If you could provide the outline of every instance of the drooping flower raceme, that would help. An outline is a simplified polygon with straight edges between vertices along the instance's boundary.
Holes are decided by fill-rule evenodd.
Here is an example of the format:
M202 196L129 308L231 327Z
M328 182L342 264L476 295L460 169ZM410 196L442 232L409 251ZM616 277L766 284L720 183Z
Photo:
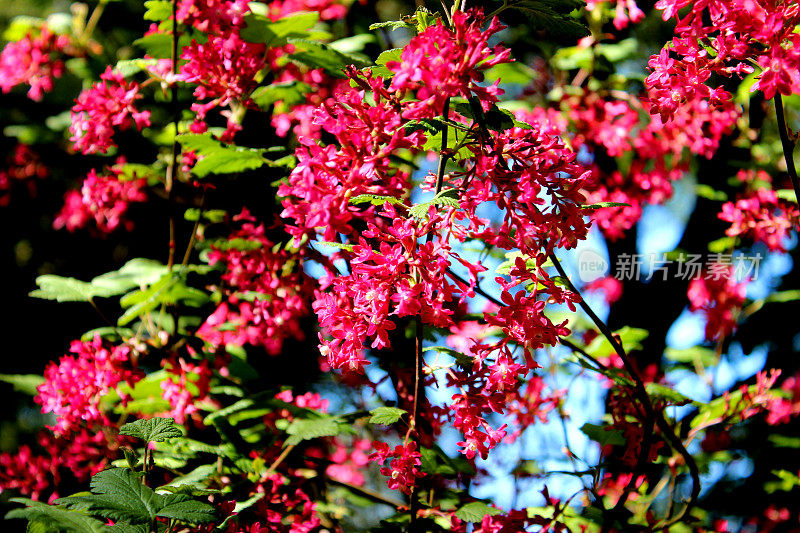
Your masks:
M141 377L141 372L134 368L130 356L133 348L125 344L108 347L98 335L93 340L88 342L74 341L69 348L72 355L64 355L58 363L51 363L45 371L45 382L37 388L36 402L42 404L42 413L53 413L56 417L56 423L52 429L58 434L68 433L87 426L95 429L109 424L106 414L100 407L101 398L116 388L121 382L133 386Z
M589 173L575 162L576 156L544 127L524 125L490 132L471 115L490 111L501 91L497 85L480 85L484 68L511 60L507 49L487 43L502 27L493 20L484 31L482 14L474 11L454 14L452 30L439 22L414 37L404 51L401 62L386 63L393 74L390 84L370 73L348 72L352 86L341 85L335 99L324 102L315 112L314 121L335 138L336 144L323 145L305 140L297 151L298 165L280 189L288 230L296 242L322 240L340 249L330 261L322 261L327 271L312 305L323 329L320 349L330 368L362 373L368 351L392 347L392 333L404 319L416 319L431 327L454 327L454 308L472 294L484 265L461 258L453 244L479 238L494 247L521 252L507 279L497 278L504 307L484 312L484 319L501 337L482 340L469 349L475 364L452 369L447 379L460 391L448 406L456 427L465 434L461 451L469 457L486 454L507 436L506 426L495 427L488 422L489 413L506 413L511 405L524 417L535 417L538 406L545 411L550 400L527 402L522 397L527 376L536 368L533 351L558 343L558 337L569 333L565 323L552 323L545 313L546 306L561 303L572 306L577 297L552 281L544 265L552 250L574 247L587 233L582 191ZM453 109L445 118L465 126L464 152L456 157L460 169L440 177L430 176L423 183L424 194L436 197L426 209L411 209L408 201L412 185L404 168L392 162L392 155L421 152L433 134L413 125L412 120L434 121L443 115L449 98L477 99L479 110ZM479 216L479 207L492 203L501 213L499 225ZM347 272L340 272L334 260L346 259ZM467 281L453 274L454 268L467 270Z
M675 38L658 54L650 58L652 72L645 82L653 104L651 112L660 114L664 121L669 120L682 105L696 106L702 103L713 108L727 109L732 107L732 95L720 85L709 86L712 75L725 77L740 76L754 72L753 63L760 67L759 77L752 89L762 91L767 99L773 98L776 93L787 95L800 92L800 35L794 31L800 20L800 7L796 2L785 0L735 0L728 2L690 2L686 0L658 0L655 6L663 11L663 20L676 19ZM678 14L684 7L690 7L683 17Z
M28 97L36 101L40 101L46 92L53 91L53 79L61 76L64 71L64 62L62 56L69 43L69 37L52 32L47 26L42 26L38 32L32 31L16 42L9 42L0 53L0 89L3 93L7 93L17 85L28 85L29 89L27 93Z
M150 125L150 112L146 110L142 111L136 107L136 101L141 98L138 83L126 81L122 75L110 67L100 76L101 80L79 94L72 109L70 130L72 134L71 140L74 144L74 149L88 155L96 152L105 153L114 145L113 138L116 129L125 130L134 125L139 130Z
M122 226L129 230L134 226L125 216L131 203L144 202L147 198L145 191L146 179L134 177L124 179L124 159L120 159L109 171L109 175L99 175L93 168L85 179L80 191L68 191L65 196L65 204L53 222L56 229L65 228L70 231L86 227L92 220L101 234L107 234Z

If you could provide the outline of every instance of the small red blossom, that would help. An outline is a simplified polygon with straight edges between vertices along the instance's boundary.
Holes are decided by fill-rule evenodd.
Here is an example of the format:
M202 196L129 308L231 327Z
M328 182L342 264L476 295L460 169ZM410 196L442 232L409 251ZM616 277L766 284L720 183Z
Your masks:
M387 478L387 484L391 490L399 490L410 495L416 483L416 479L425 475L417 467L421 465L421 455L417 450L416 442L411 441L404 445L397 445L392 451L386 443L379 441L374 441L373 446L376 451L371 454L368 459L382 464L391 459L389 467L382 467L380 471Z

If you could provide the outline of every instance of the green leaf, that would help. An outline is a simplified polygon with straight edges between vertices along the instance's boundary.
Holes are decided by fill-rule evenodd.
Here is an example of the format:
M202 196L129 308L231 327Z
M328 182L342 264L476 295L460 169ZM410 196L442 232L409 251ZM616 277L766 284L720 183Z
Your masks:
M344 69L348 66L352 65L358 68L364 68L370 64L362 58L354 55L343 53L333 48L329 45L313 41L301 39L290 39L290 42L295 45L298 51L287 56L292 60L302 63L312 68L322 68L330 75L341 78L345 78Z
M224 145L212 138L210 133L196 134L181 134L177 138L180 144L186 149L193 150L202 158L192 167L192 173L200 179L210 174L217 174L236 173L261 167L269 161L263 157L264 150L228 145Z
M371 415L369 422L373 424L388 425L396 423L403 415L407 414L407 411L399 408L382 406L370 411Z
M409 209L409 215L415 218L423 219L427 219L428 213L431 206L444 206L457 208L459 207L458 198L459 191L456 189L447 189L442 191L435 196L431 200L415 205Z
M726 193L714 189L710 186L705 184L697 184L695 187L695 194L699 197L715 201L727 201L728 197Z
M369 30L373 30L387 28L389 31L402 28L414 28L415 26L406 22L402 21L386 21L384 22L374 23L369 26Z
M612 207L631 207L631 205L627 203L613 202L600 202L600 203L585 205L581 206L582 209L587 210L593 210Z
M133 524L140 523L148 523L155 518L158 511L163 505L162 497L141 482L138 475L129 469L125 468L113 468L100 472L92 477L90 485L93 494L72 496L58 499L55 503L73 508L86 509L93 514L116 521L125 521Z
M612 333L619 338L624 349L629 352L642 349L641 341L645 339L649 335L648 331L640 328L633 328L626 326ZM615 353L614 349L607 339L602 335L595 338L586 349L587 353L596 358L600 358L607 357Z
M166 266L157 261L144 258L136 258L127 262L123 267L118 270L101 275L93 279L91 283L93 286L113 291L117 294L121 294L129 291L135 288L141 288L156 283L168 270Z
M513 83L525 85L529 84L539 76L537 72L523 63L515 61L511 63L502 63L492 66L483 73L486 80L492 82L499 79L501 83Z
M288 38L303 38L309 36L309 30L315 26L319 18L319 12L299 12L287 16L273 22L266 16L254 13L250 13L245 16L246 27L241 30L241 37L248 42L263 43L271 47L285 45Z
M717 356L715 351L711 349L699 346L695 346L684 349L667 348L664 353L664 357L669 360L679 363L700 364L705 367L714 366L717 362Z
M148 20L160 22L170 18L172 9L171 6L171 2L167 0L146 0L144 4L146 11L143 17L145 21Z
M35 374L24 375L20 374L0 374L0 381L8 383L12 385L15 391L34 396L37 394L37 387L44 383L45 379L43 376Z
M170 34L166 33L151 33L153 34L143 36L132 43L142 48L150 56L157 59L168 59L171 57L172 43L172 38ZM178 50L190 45L193 37L199 41L196 34L182 33L178 40Z
M158 511L157 516L194 524L199 524L211 522L215 516L215 509L210 504L191 499L191 500L178 501L166 505Z
M646 384L646 391L649 396L665 400L673 405L685 405L693 402L693 400L666 385L651 382Z
M179 437L183 436L183 433L172 418L159 418L155 418L138 420L133 422L124 424L120 429L120 434L132 436L143 440L147 442L162 442L170 438Z
M322 437L334 436L340 433L339 425L333 417L320 417L319 418L305 419L293 419L286 431L290 436L286 441L286 445L295 445L304 440L309 440Z
M589 29L569 16L570 12L581 7L581 2L545 0L510 0L505 4L510 9L518 10L528 17L531 23L532 29L546 32L549 37L559 40L570 41L588 35Z
M601 446L610 445L625 445L626 443L625 439L621 431L617 429L610 429L606 427L588 423L586 423L579 429L592 440L597 441Z
M306 102L306 98L311 88L307 84L295 81L276 83L263 87L259 87L252 93L251 98L260 108L265 109L278 102L283 102L287 107L292 107Z
M455 516L463 521L474 522L474 523L481 522L484 517L488 515L493 516L502 514L502 510L490 506L483 502L471 502L461 507L455 512Z
M316 241L316 245L317 244L340 249L352 252L354 250L353 245L335 242L323 241Z
M770 494L778 491L789 492L800 486L800 478L797 474L784 470L772 470L771 473L781 480L779 481L768 481L764 486L765 491Z
M349 204L369 203L378 206L387 203L398 205L405 205L401 199L393 197L370 194L361 194L351 198L350 197Z
M472 368L474 364L474 358L452 348L444 346L431 346L423 348L423 353L429 351L435 351L447 354L454 358L457 364L466 369L468 368Z
M795 193L793 189L780 189L775 191L778 198L785 200L790 202L797 203L797 199Z
M36 278L36 282L39 288L29 293L31 297L54 300L59 302L76 301L89 301L96 296L103 297L112 296L119 293L113 290L98 286L72 278L67 278L55 275L43 275Z
M372 68L372 73L376 76L381 76L387 79L394 77L394 71L390 70L386 67L387 63L392 61L397 62L401 62L403 48L395 48L393 49L386 50L380 53L375 62L376 66Z
M189 523L206 523L214 519L215 511L211 505L195 500L184 494L160 495L142 483L138 474L127 468L115 468L100 472L92 477L90 485L93 494L71 496L57 500L57 504L79 509L85 509L96 515L135 526L139 524L151 524L158 516Z
M20 518L29 520L29 531L32 531L31 526L35 523L42 524L47 532L56 531L67 531L73 533L108 533L112 530L104 523L88 516L81 512L67 510L61 507L50 505L25 498L10 498L11 502L23 504L25 508L14 509L6 515L6 519Z
M800 290L796 289L788 290L775 292L769 295L765 298L765 302L779 303L783 303L800 300Z
M335 50L345 54L352 54L362 51L366 46L366 45L374 43L376 39L374 35L367 33L359 34L350 37L339 39L328 44L330 47Z
M156 65L158 60L156 59L151 59L135 58L137 59L125 60L121 60L116 63L114 70L120 73L124 77L129 77L137 73L147 69L147 67Z
M734 248L736 243L736 238L732 237L726 236L708 243L708 251L715 253L723 253Z

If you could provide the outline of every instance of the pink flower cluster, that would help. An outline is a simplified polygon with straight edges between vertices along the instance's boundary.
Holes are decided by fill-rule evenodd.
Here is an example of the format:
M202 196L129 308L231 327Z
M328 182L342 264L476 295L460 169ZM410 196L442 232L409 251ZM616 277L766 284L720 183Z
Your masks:
M465 434L462 451L469 457L484 455L506 436L505 426L495 430L485 419L490 412L506 413L513 399L521 416L536 416L537 408L548 409L548 400L525 402L518 392L526 376L537 366L533 359L534 350L557 343L559 335L569 334L566 323L554 324L543 312L548 304L567 303L570 307L578 297L554 283L543 265L553 249L574 247L589 231L582 206L588 173L575 162L576 155L544 126L521 126L490 133L474 129L459 170L443 176L442 190L448 191L459 206L430 207L424 216L411 216L406 202L412 188L407 174L392 163L391 156L401 151L420 152L428 138L428 133L408 126L411 119L431 119L442 116L448 97L476 97L485 112L497 101L498 85L479 86L483 68L509 60L509 51L501 46L489 47L486 42L502 27L493 20L484 31L482 14L476 11L455 14L453 31L438 23L417 35L403 52L403 61L386 64L395 73L388 90L382 78L352 70L348 73L353 86L342 86L333 101L324 102L316 111L313 120L337 141L327 146L301 139L297 167L280 189L288 231L298 241L321 239L341 248L331 259L319 258L327 272L312 304L323 329L320 349L330 368L361 373L367 349L379 350L391 347L391 334L400 318L418 316L424 325L449 328L456 325L455 310L473 291L484 265L464 260L451 244L477 238L497 248L522 252L506 278L496 278L505 307L484 312L486 324L502 335L497 339L476 343L469 354L476 360L472 367L453 371L449 379L462 390L449 405L456 427ZM478 214L479 208L493 204L503 215L496 225ZM378 205L350 201L360 195L385 196ZM455 267L467 269L470 280L464 283L448 272ZM470 118L451 111L446 118L468 125ZM430 194L436 177L428 175L422 188ZM335 265L335 259L346 259L347 273L340 272ZM517 346L523 348L521 355L513 355Z
M332 463L326 470L326 474L332 478L346 483L350 483L359 486L365 485L365 478L363 473L369 461L368 457L366 452L371 449L371 444L369 440L355 438L351 445L347 446L338 439L333 439L333 445L334 449L329 458Z
M682 105L696 106L700 101L711 107L732 108L731 94L720 85L708 86L712 75L724 77L740 76L753 72L753 64L758 64L761 70L759 78L753 88L761 90L769 100L777 93L787 95L800 92L800 35L794 31L800 20L800 7L796 2L780 0L733 0L729 2L692 2L688 0L659 0L655 6L663 11L664 21L674 17L677 22L674 39L657 55L651 57L650 66L653 71L645 81L653 103L651 112L660 114L666 123ZM684 16L679 16L679 10L689 8Z
M141 97L138 84L134 82L127 82L121 74L110 67L100 76L101 80L80 93L72 109L70 130L72 134L71 140L74 144L74 149L85 154L100 152L105 153L114 146L113 137L116 129L125 130L135 125L138 130L150 125L150 111L139 111L135 104Z
M58 490L51 490L62 482L62 477L71 477L80 482L85 482L94 474L104 469L117 453L117 444L103 432L91 431L81 428L67 436L57 436L48 431L43 431L38 435L37 442L43 453L38 454L27 445L22 445L15 454L5 453L0 454L0 491L13 490L38 501L49 493L48 501L59 498Z
M767 423L771 425L787 423L792 419L800 415L800 371L793 376L791 376L784 380L780 387L782 394L769 403L768 408Z
M458 96L466 97L478 96L486 111L502 92L498 86L499 80L487 87L479 84L483 79L483 71L495 65L510 62L510 50L500 45L490 48L488 42L494 34L505 28L495 17L483 31L484 19L482 15L460 11L453 14L453 30L446 28L442 20L415 37L403 49L401 62L387 62L386 67L395 72L389 90L404 92L415 91L418 99L402 113L405 118L428 118L440 115L446 98Z
M568 137L574 150L585 150L592 159L586 164L592 173L586 184L587 203L594 204L609 202L629 204L625 206L596 209L591 214L594 221L609 239L619 239L640 219L645 205L661 203L671 198L673 191L672 183L682 178L689 167L689 153L710 157L715 153L724 134L731 131L739 115L734 109L715 109L702 102L682 107L667 124L655 115L643 124L638 111L648 109L649 102L632 97L623 100L600 96L595 93L586 92L577 96L566 96L561 103L568 111L569 123L555 111L538 108L517 113L519 118L528 122L546 124L548 131ZM610 164L609 158L618 158L632 152L634 157L627 166Z
M313 289L312 281L303 271L301 257L285 250L268 239L263 225L256 225L253 217L245 210L234 219L242 224L229 238L229 246L212 248L209 258L210 265L221 264L225 269L222 277L229 292L227 301L223 301L197 332L205 340L217 346L228 344L262 346L271 354L279 354L286 339L303 339L304 335L299 321L310 313L310 299ZM245 243L243 247L237 248L237 243Z
M184 424L190 416L198 411L198 404L209 399L210 383L214 371L207 360L196 362L186 357L174 355L162 361L162 366L166 369L167 379L161 381L162 397L170 403L171 409L164 415L175 419L178 424Z
M110 175L99 175L93 168L85 179L80 191L68 191L65 196L65 205L56 217L53 224L56 229L65 228L70 232L87 227L92 221L103 235L122 227L130 231L134 224L125 217L131 203L147 201L147 196L145 192L146 182L145 178L121 179L123 175L124 159L119 159L116 165L110 168Z
M736 328L738 311L742 308L746 295L746 282L736 282L733 273L733 267L725 265L716 264L711 267L714 274L692 280L687 288L691 311L702 311L707 320L705 331L707 340L720 340L730 335Z
M0 170L0 205L8 205L10 198L10 191L15 182L24 182L28 187L30 193L33 194L36 190L36 186L33 180L47 178L50 174L49 168L41 162L40 156L28 146L20 143L15 147L12 155L6 160L8 166L4 169Z
M124 398L119 388L120 384L124 383L131 387L142 377L142 373L134 367L131 358L132 348L125 344L109 347L98 335L93 340L88 342L74 341L69 348L72 355L64 355L58 363L51 363L44 372L45 382L37 388L36 402L42 405L42 413L53 413L56 417L56 424L51 428L58 434L65 434L77 431L84 427L96 430L111 423L100 406L103 396L114 390Z
M750 189L734 202L726 202L718 216L721 220L731 223L731 227L726 230L726 235L733 237L739 236L754 242L762 242L772 251L786 252L785 243L792 230L797 229L800 219L800 211L795 203L780 199L774 190L764 188ZM756 180L769 183L772 179L765 171L740 171L738 176L742 182L751 182Z
M38 32L32 31L16 42L9 42L0 53L0 89L3 93L7 93L17 85L28 85L29 89L27 93L28 97L36 101L40 101L45 93L53 90L53 79L61 76L64 71L64 63L61 58L69 44L69 37L54 33L46 26L42 26Z
M417 450L416 442L411 441L403 445L397 445L392 449L385 443L377 440L372 444L376 451L369 456L369 460L383 465L387 460L391 459L388 467L384 466L380 469L382 475L387 476L387 486L393 490L399 490L410 495L416 483L416 479L425 475L418 467L421 463L421 455Z

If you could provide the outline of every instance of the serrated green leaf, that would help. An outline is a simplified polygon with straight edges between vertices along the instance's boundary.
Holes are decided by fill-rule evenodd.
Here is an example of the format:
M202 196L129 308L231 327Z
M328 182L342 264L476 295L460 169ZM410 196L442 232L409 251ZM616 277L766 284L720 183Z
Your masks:
M92 477L90 485L93 494L72 496L58 499L55 503L72 508L85 509L93 514L116 521L123 521L133 523L148 523L155 518L157 512L162 506L161 496L141 482L138 475L129 469L125 468L113 468L100 472Z
M177 137L178 142L186 149L195 151L201 158L192 169L192 173L197 177L202 178L210 174L219 174L236 173L261 167L269 161L263 157L264 150L222 144L212 137L210 133L196 134L182 134Z
M384 22L374 23L369 26L369 30L373 30L386 28L390 31L402 28L414 28L415 26L406 22L402 21L388 21Z
M144 16L143 15L144 20L150 20L159 22L168 19L171 15L172 8L171 7L171 2L164 0L147 0L143 3L146 9Z
M170 438L179 437L183 436L183 433L172 418L163 418L155 417L150 419L143 419L124 424L120 429L120 434L127 435L141 439L147 442L162 442Z
M407 414L407 411L399 408L382 406L370 411L371 415L369 422L373 424L390 425L398 421L403 415Z
M380 53L375 62L377 65L371 68L373 75L382 77L386 79L390 79L394 76L394 72L386 67L386 64L391 61L400 62L402 58L402 48L396 48L387 50Z
M416 204L409 209L409 215L415 218L423 219L427 218L430 207L434 206L439 207L446 206L455 208L459 207L458 198L458 189L447 189L440 192L429 201L418 204Z
M267 16L254 13L250 13L245 16L246 27L241 30L241 37L246 41L265 44L271 47L285 45L288 38L301 38L309 36L309 31L317 22L319 18L319 12L300 12L289 15L272 22Z
M67 531L71 533L108 533L112 530L104 523L81 512L67 510L61 507L50 505L25 498L10 498L11 502L23 504L25 508L14 509L5 515L7 520L16 518L29 520L29 524L37 522L46 526L46 531Z
M352 197L349 201L350 204L368 203L378 206L387 203L406 206L405 205L402 200L394 197L369 194L362 194Z
M85 509L92 514L135 526L139 524L150 524L159 516L189 523L205 523L214 519L215 510L211 505L195 500L188 496L180 494L160 495L142 483L138 474L127 468L114 468L100 472L92 477L90 485L93 494L71 496L57 500L56 503L74 509Z
M215 509L210 504L194 500L185 500L168 504L157 512L157 517L167 518L194 524L201 524L211 522L215 517Z
M105 297L112 296L120 293L110 289L96 286L92 284L72 278L68 278L55 275L43 275L36 278L36 283L40 288L33 291L28 295L37 298L55 300L59 302L76 301L89 301L95 297Z
M339 424L331 417L321 417L310 419L293 419L286 431L290 436L286 441L286 445L294 445L305 440L338 435L340 432Z
M484 517L488 515L491 516L502 514L502 510L490 506L483 502L471 502L461 507L455 512L455 516L461 520L476 523L482 521Z

